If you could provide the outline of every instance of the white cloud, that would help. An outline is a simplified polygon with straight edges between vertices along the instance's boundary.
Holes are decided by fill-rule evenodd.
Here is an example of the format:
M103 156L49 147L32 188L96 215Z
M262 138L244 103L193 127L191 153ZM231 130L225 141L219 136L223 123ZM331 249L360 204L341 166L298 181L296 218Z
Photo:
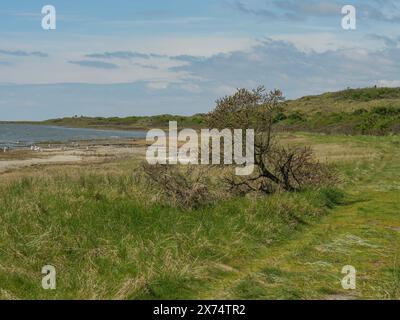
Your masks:
M325 52L331 50L336 50L340 48L354 48L355 42L353 38L349 37L343 33L338 34L326 32L321 33L303 33L281 34L277 34L270 37L272 39L278 41L282 40L287 41L295 45L298 50L305 52L315 51L320 53ZM357 43L357 46L363 45L361 43Z
M188 92L194 93L198 93L202 92L202 90L201 86L193 83L184 83L179 86L184 90Z
M237 90L237 88L232 86L222 84L217 86L213 88L212 87L212 92L218 96L224 96L232 94Z
M400 87L400 80L380 80L377 82L377 86L380 87Z
M169 84L168 82L150 82L146 85L148 89L153 90L163 90L168 88Z
M39 50L48 53L50 57L37 62L29 57L13 57L9 57L0 64L0 83L33 84L78 82L104 84L109 83L144 81L178 82L194 77L190 73L173 71L172 68L187 65L188 62L167 57L153 57L149 59L121 60L115 63L118 67L107 70L88 68L76 65L72 65L67 61L82 61L86 54L94 52L106 52L115 47L119 51L127 51L149 53L155 53L159 55L174 56L184 55L210 57L217 54L240 50L246 50L256 43L255 39L245 38L232 38L220 36L177 36L145 38L138 38L128 42L123 39L95 37L86 37L77 35L67 40L55 39L52 43L38 41L34 45L22 44L18 47L19 40L11 38L1 38L0 43L6 43L13 50L22 50L32 52ZM12 68L8 65L12 62Z

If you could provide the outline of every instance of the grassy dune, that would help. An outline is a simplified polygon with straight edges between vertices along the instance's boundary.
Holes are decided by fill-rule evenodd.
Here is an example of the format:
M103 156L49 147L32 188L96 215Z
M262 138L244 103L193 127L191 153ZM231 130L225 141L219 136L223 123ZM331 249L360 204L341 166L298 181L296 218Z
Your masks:
M348 89L336 92L328 92L320 95L306 96L299 99L288 101L286 106L289 111L297 111L309 115L319 112L324 112L326 115L330 113L339 113L343 112L350 113L360 109L364 109L368 111L378 107L392 107L398 109L400 108L400 88L375 88Z
M352 137L309 134L283 135L282 140L298 144L312 143L322 161L335 162L343 173L345 196L335 188L280 194L269 197L251 197L222 201L215 206L190 212L184 212L166 205L157 204L158 195L149 189L134 160L129 160L84 166L62 166L46 167L1 175L0 187L0 298L84 298L90 299L119 298L123 299L154 298L310 298L348 297L350 293L342 291L340 285L341 269L344 264L353 264L359 271L359 288L350 294L357 298L383 297L390 298L399 297L400 271L396 256L400 248L400 220L398 208L400 138L396 137ZM47 263L57 268L57 289L52 292L41 289L41 267Z

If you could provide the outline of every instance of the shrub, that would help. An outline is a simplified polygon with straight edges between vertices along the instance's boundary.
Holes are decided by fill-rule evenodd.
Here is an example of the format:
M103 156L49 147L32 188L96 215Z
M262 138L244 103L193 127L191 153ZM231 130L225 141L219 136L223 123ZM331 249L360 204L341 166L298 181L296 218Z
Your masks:
M278 112L274 118L273 121L273 123L277 123L279 122L287 119L287 116L282 112Z
M392 116L400 114L400 109L399 109L392 107L374 107L371 111L372 114L377 114L383 116Z
M295 112L290 114L287 118L291 123L299 122L303 122L307 120L306 119L305 116L301 113L297 111Z
M317 185L331 175L323 165L314 161L311 149L287 148L278 145L274 140L274 132L273 127L274 121L282 112L284 98L281 90L266 91L264 87L259 87L251 91L244 89L238 89L236 93L218 100L216 108L207 115L207 122L210 127L233 129L254 129L255 135L254 140L254 161L255 169L252 175L245 177L230 176L225 179L229 186L230 191L241 194L256 191L271 193L278 189L289 191L295 191L307 184ZM288 121L304 121L305 117L300 112L294 112L288 116Z
M259 191L267 193L272 193L279 189L287 191L296 191L308 187L320 187L328 184L332 185L338 182L335 172L326 165L320 163L314 159L313 153L311 148L285 147L274 145L267 153L263 155L264 158L257 167L253 175L246 177L237 177L231 176L226 179L229 186L230 191L237 194L244 194L253 191ZM268 171L264 170L266 162L268 165Z
M208 176L206 174L204 167L188 165L179 166L177 165L160 165L162 164L152 165L143 162L142 166L147 176L150 178L152 186L156 191L160 192L167 202L182 209L195 209L204 206L209 205L215 201L214 191L210 188L211 183Z
M359 109L358 109L354 111L350 114L354 115L358 116L356 115L362 115L368 113L368 110L367 110L363 108Z

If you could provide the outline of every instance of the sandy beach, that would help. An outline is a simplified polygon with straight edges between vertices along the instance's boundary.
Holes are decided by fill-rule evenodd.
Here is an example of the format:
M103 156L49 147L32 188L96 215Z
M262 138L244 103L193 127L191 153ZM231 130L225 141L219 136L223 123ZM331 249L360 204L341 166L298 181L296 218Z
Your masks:
M35 151L27 148L10 150L0 152L0 174L13 171L27 167L57 164L66 164L85 163L100 162L129 157L134 157L139 158L144 156L146 143L144 139L112 139L108 140L82 141L76 142L72 142L64 144L54 144L50 145L38 144L39 150Z

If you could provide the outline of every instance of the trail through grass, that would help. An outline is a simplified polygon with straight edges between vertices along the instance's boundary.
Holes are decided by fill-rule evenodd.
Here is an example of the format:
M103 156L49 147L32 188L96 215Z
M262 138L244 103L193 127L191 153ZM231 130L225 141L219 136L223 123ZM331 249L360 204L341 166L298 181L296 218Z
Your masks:
M347 181L346 190L348 195L343 204L332 209L329 215L323 217L320 222L306 228L304 232L295 234L281 244L267 248L262 256L242 270L216 282L211 290L202 293L201 298L270 299L400 299L400 161L399 138L358 137L351 139L351 143L370 151L373 147L379 154L378 159L370 152L370 159L365 159L362 154L351 162L343 155L344 162L339 165L341 171L345 173ZM348 291L342 289L341 280L345 275L340 272L345 265L353 265L357 271L357 289ZM348 142L349 138L345 137L319 136L303 135L304 140L311 140L316 144L322 142L335 144Z

